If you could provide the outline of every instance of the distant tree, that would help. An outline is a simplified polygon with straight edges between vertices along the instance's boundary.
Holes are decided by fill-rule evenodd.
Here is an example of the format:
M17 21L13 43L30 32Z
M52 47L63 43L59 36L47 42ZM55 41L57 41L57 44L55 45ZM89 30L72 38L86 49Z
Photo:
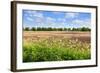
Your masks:
M42 27L41 29L42 31L46 31L46 28Z
M36 31L36 28L34 27L31 28L32 31Z
M91 31L90 27L89 29L88 27L88 31Z
M85 31L86 30L84 26L83 28L82 26L81 31Z
M28 31L30 30L29 27L24 27L26 28L23 30Z
M63 28L64 31L68 31L68 28Z
M90 29L85 27L83 27L82 26L81 31L90 31Z
M47 27L39 27L35 28L37 27L33 27L30 29L29 27L25 27L24 29L23 27L23 30L28 31L91 31L91 29L87 27L76 28L72 27L74 28L54 28L50 27L46 28Z
M62 28L58 28L58 31L63 31L63 29Z
M49 28L48 26L47 31L52 31L53 30L50 26Z
M57 28L53 28L53 31L57 31Z
M41 31L42 30L41 27L37 27L37 31Z
M84 27L80 28L72 28L72 31L90 31L90 28Z
M66 29L69 31L71 31L71 28Z
M78 29L76 28L72 28L72 31L76 31Z
M81 31L81 28L77 28L77 31Z

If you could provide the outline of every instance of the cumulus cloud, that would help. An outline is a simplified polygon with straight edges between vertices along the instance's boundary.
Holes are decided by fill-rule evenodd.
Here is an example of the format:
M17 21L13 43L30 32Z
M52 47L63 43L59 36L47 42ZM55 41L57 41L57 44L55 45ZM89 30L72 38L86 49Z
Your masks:
M24 10L25 16L29 16L32 17L33 16L32 13L34 11L28 10Z
M35 23L40 23L44 22L44 17L42 12L40 11L34 11L30 10L26 10L24 11L25 15L25 18L29 21Z
M55 23L56 20L55 19L50 17L46 17L45 23L51 25L49 24L53 25L51 24Z
M80 24L84 22L83 20L76 19L72 21L73 23Z
M35 19L34 17L34 22L39 23L43 23L44 22L44 18L36 17Z
M89 19L79 20L81 19L76 19L72 21L72 24L81 26L82 27L91 27L91 20Z
M50 17L46 17L47 21L55 21L55 19Z
M71 13L66 13L65 16L65 18L74 18L78 16L78 13L70 12Z
M27 17L25 18L29 21L33 21L33 18L29 17Z
M33 16L43 18L43 14L42 13L38 11L39 12L35 11L31 14L33 14Z
M66 22L66 18L58 18L57 20L60 22Z
M24 13L24 20L25 18L24 22L28 24L30 25L28 26L30 26L34 27L32 26L37 27L90 27L91 23L91 21L89 15L85 17L82 15L85 13L81 13L69 12L64 13L66 12L58 12L54 11L50 12L39 11L25 10Z
M43 17L43 13L42 15L41 11L37 11L27 10L25 11L24 11L27 16L34 17Z

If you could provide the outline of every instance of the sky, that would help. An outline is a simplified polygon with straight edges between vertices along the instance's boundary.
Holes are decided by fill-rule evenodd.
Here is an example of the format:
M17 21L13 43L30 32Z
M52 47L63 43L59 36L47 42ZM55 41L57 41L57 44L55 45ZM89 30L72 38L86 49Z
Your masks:
M76 12L70 12L56 11L46 11L32 10L23 10L22 13L23 14L22 17L23 26L24 28L27 27L31 27L29 28L36 27L46 27L49 28L47 27L58 28L77 28L86 27L90 28L91 26L91 13Z

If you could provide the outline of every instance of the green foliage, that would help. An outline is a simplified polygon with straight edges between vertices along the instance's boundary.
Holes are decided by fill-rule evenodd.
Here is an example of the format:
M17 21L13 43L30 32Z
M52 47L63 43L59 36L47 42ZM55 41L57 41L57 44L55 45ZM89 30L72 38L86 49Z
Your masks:
M73 29L69 28L57 28L47 27L49 28L43 27L39 27L35 28L37 27L33 27L31 28L27 27L23 29L26 31L30 31L28 30L35 31L91 31L91 29L87 27L77 28L71 28Z
M28 31L31 29L28 27L27 27L23 30Z
M83 27L82 26L81 31L90 31L90 29L88 28Z
M53 37L48 39L42 40L41 40L29 43L24 43L23 48L23 62L33 62L48 61L56 61L71 60L80 60L89 59L91 58L90 45L90 44L85 42L83 43L77 40L78 39L74 40L68 40L65 38L60 39L58 38L53 38Z
M83 28L72 28L72 31L91 31L90 28L86 27L81 27Z
M37 30L34 26L33 28L32 26L31 31L36 31Z

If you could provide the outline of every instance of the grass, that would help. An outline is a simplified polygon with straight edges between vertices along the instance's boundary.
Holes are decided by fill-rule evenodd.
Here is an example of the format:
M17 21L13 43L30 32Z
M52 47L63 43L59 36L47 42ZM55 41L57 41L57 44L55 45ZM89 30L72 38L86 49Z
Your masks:
M90 59L91 57L90 47L90 43L82 42L77 39L73 40L65 38L59 38L61 39L52 37L50 38L41 40L30 42L24 42L23 47L23 52L24 50L23 55L23 62L34 62L49 61L57 61L72 60L79 60Z

